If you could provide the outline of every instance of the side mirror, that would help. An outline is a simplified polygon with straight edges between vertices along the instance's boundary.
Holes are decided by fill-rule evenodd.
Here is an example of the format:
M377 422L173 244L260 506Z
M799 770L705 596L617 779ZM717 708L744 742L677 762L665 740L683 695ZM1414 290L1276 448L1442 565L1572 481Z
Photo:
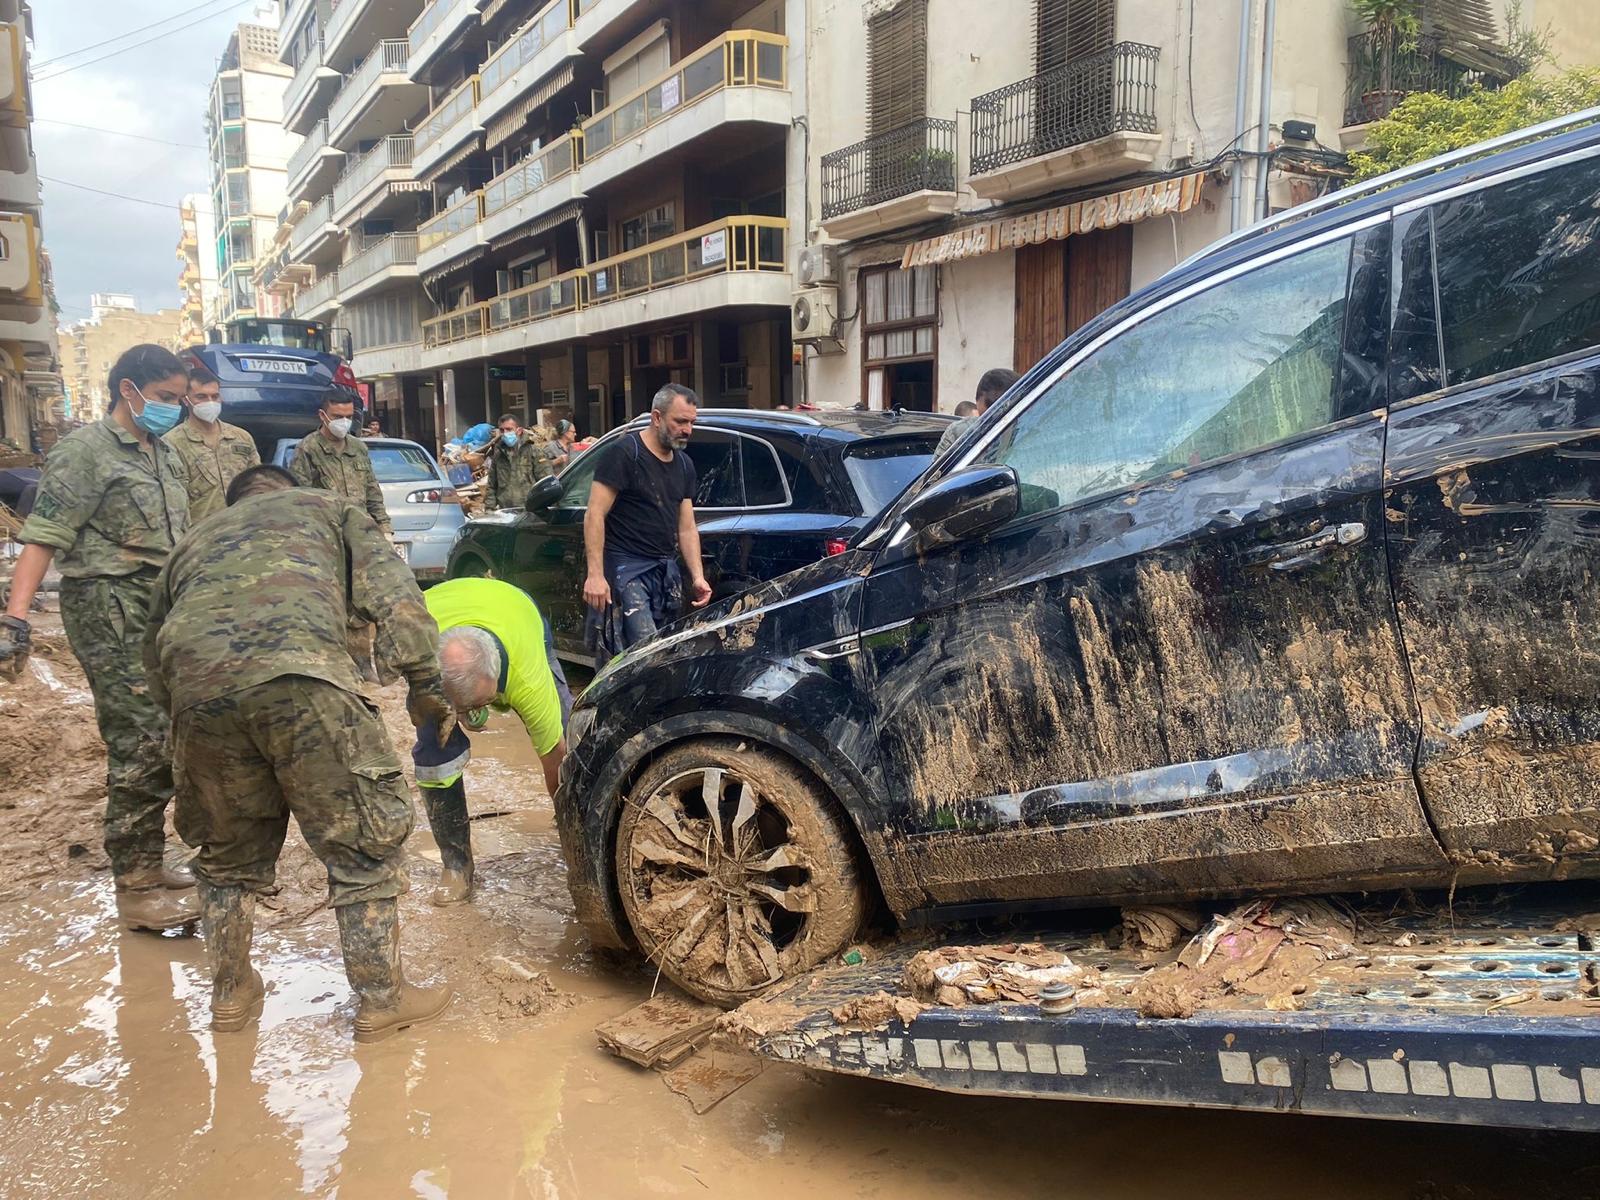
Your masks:
M548 510L558 502L563 492L563 488L558 478L550 475L537 481L528 494L525 504L526 511L537 512Z
M1020 488L1014 469L1008 466L981 465L962 468L943 477L922 491L907 507L901 517L924 549L966 540L999 526L1016 515L1020 507Z

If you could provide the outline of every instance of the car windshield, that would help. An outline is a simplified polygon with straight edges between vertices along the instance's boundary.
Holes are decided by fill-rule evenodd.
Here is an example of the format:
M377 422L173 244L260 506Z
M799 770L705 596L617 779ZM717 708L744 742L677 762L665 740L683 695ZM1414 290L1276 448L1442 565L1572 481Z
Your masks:
M870 516L882 510L930 465L939 437L930 434L925 436L868 439L853 444L845 450L844 465L865 513Z
M369 445L368 449L376 477L380 483L404 483L436 480L438 476L426 453L421 447L408 445Z
M326 353L328 349L327 335L322 326L300 322L256 319L236 322L230 329L231 338L237 344L285 347Z

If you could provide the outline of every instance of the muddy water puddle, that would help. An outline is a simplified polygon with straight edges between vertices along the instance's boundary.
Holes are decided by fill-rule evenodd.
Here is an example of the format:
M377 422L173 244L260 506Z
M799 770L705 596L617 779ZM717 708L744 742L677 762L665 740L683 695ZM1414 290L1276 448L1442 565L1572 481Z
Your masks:
M495 727L475 737L468 787L481 883L472 906L441 910L428 905L438 857L422 824L411 845L413 891L403 899L403 950L413 977L450 979L459 999L439 1023L378 1045L355 1047L349 1036L352 1007L317 863L292 843L280 868L281 895L258 911L255 958L270 988L261 1022L237 1035L210 1033L204 949L198 937L123 935L112 926L109 881L54 880L0 906L0 1196L443 1197L976 1197L1393 1197L1402 1200L1479 1200L1500 1195L1581 1196L1600 1194L1587 1142L1458 1129L944 1095L775 1066L703 1117L652 1075L615 1060L598 1049L592 1029L650 994L648 972L596 962L572 923L551 812L525 739ZM491 964L510 959L539 981L507 981Z

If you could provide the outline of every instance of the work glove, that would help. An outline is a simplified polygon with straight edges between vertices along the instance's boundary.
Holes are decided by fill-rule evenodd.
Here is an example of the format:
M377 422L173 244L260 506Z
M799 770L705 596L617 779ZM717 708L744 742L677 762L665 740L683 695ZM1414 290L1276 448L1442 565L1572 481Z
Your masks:
M0 675L13 680L18 679L25 668L31 649L31 624L25 620L7 615L0 615Z

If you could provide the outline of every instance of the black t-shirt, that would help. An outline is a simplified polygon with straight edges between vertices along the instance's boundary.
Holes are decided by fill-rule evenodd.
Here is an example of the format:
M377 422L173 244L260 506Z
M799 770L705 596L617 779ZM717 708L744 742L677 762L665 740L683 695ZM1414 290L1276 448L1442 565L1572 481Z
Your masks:
M687 453L675 450L671 460L665 463L641 443L642 433L634 432L619 438L606 452L596 469L593 479L614 489L618 495L606 519L606 550L658 559L676 554L678 516L683 499L693 500L697 485L696 470Z

